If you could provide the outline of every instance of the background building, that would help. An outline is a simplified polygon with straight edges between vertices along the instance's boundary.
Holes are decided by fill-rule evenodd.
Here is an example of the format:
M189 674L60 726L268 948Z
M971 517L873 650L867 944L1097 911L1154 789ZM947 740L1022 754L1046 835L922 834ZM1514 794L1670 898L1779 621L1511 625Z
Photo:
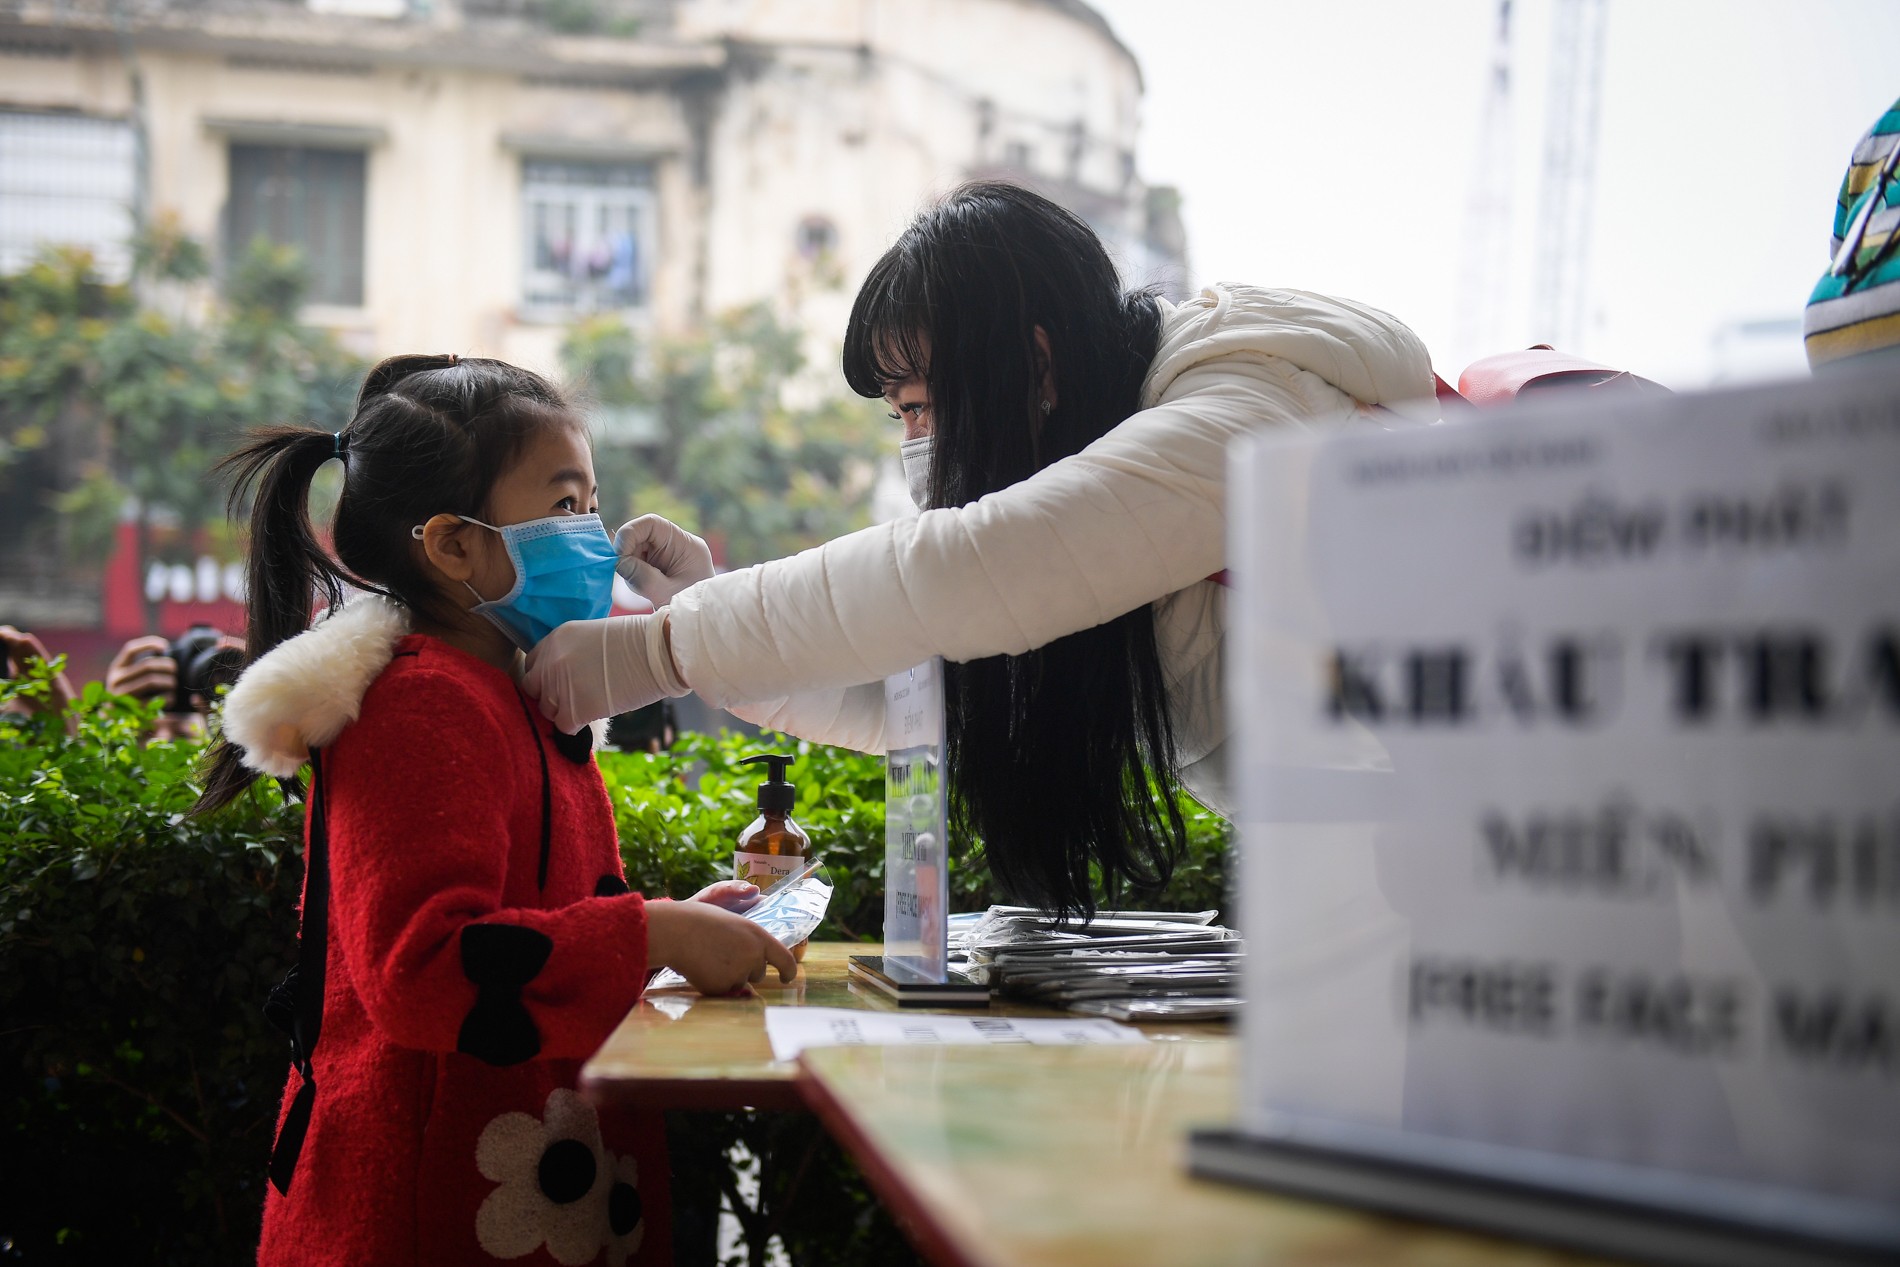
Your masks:
M719 316L758 304L802 342L805 371L784 384L802 406L747 395L670 424L675 443L697 431L838 426L836 353L852 297L865 271L930 195L972 176L1002 176L1036 186L1087 218L1114 250L1129 281L1179 296L1188 276L1176 195L1142 182L1135 158L1142 77L1134 56L1081 0L0 0L0 276L18 271L50 242L88 248L107 282L129 278L136 230L161 224L207 245L210 276L185 284L140 282L138 304L175 316L210 311L257 239L297 248L309 273L301 321L330 331L364 360L407 350L489 355L559 374L563 342L583 328L596 343L624 323L645 347L718 327ZM128 500L120 528L88 564L69 548L75 492L101 468L126 491L140 465L187 463L194 482L218 450L216 437L152 438L173 424L150 414L142 452L112 439L129 425L70 408L23 465L0 443L0 620L38 629L92 672L125 635L238 619L235 542L217 535L210 488ZM694 523L722 549L723 528L638 484L668 423L633 393L602 395L602 478ZM805 492L805 539L863 521L870 480L836 472ZM1 442L29 425L0 397ZM700 490L700 507L737 504L717 481Z
M561 329L577 315L612 309L665 330L762 299L811 332L836 339L857 280L928 194L976 173L1034 182L1088 218L1118 251L1131 279L1179 291L1186 271L1172 194L1143 185L1134 158L1142 78L1134 57L1080 0L18 0L0 7L0 272L48 238L85 242L122 275L133 218L168 213L227 261L256 235L302 247L313 271L308 320L336 329L363 355L425 349L500 356L551 370Z

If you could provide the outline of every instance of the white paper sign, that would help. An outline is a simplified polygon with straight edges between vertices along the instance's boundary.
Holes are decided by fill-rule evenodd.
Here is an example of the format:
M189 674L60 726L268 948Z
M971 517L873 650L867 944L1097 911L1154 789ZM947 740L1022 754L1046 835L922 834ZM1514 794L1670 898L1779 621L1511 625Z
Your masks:
M1237 450L1231 494L1236 615L1229 703L1240 723L1242 923L1249 946L1243 1123L1268 1135L1302 1124L1363 1139L1460 1141L1587 1160L1594 1175L1635 1167L1807 1194L1859 1226L1900 1230L1900 374L1885 374L1673 400L1523 411L1414 430L1262 439Z
M947 979L947 820L944 742L945 730L942 658L935 658L885 680L887 761L884 969L894 977L909 976L919 982L942 983Z
M1106 1020L1084 1018L1042 1019L879 1012L840 1008L774 1006L765 1008L766 1028L775 1059L785 1062L809 1047L852 1045L894 1046L989 1045L1018 1044L1070 1046L1139 1043L1148 1041L1139 1030Z

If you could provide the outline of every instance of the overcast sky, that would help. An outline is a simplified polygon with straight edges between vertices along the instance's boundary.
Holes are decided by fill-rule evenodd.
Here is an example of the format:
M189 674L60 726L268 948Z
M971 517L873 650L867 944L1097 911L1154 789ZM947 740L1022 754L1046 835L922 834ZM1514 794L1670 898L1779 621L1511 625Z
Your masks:
M1532 233L1537 210L1552 0L1516 0L1514 26L1513 241L1501 244L1516 286L1495 346L1454 346L1465 211L1480 127L1497 0L1091 0L1141 60L1146 86L1140 159L1145 179L1182 189L1194 277L1338 292L1389 309L1421 332L1446 378L1481 353L1527 344ZM1900 3L1895 0L1609 0L1587 316L1577 352L1685 388L1740 369L1737 353L1716 357L1717 334L1734 322L1796 318L1825 263L1833 198L1856 139L1900 92ZM1782 334L1739 355L1759 372L1802 366L1797 335Z

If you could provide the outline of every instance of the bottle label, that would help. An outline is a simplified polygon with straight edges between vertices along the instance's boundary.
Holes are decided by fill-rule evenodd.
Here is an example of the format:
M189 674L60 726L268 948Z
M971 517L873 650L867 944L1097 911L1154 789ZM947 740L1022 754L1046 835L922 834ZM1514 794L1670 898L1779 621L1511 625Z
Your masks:
M779 878L794 874L808 859L788 854L773 854L735 851L734 878L740 881L748 881L763 888Z

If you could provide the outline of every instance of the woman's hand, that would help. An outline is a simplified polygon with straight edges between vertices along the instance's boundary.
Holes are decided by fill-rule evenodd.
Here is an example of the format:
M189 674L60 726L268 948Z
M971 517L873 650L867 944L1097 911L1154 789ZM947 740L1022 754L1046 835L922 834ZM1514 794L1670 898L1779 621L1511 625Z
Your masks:
M646 905L649 967L672 967L703 995L714 996L734 993L755 982L763 982L770 970L777 969L781 983L792 981L799 970L791 952L760 925L704 901L681 902L653 902Z
M541 712L570 735L594 720L645 707L661 699L684 696L689 689L673 660L667 636L665 612L566 622L553 630L528 654L522 686L539 704Z
M658 607L665 607L679 592L716 574L711 552L707 542L658 515L644 515L621 526L614 538L619 559L617 570L632 587Z

